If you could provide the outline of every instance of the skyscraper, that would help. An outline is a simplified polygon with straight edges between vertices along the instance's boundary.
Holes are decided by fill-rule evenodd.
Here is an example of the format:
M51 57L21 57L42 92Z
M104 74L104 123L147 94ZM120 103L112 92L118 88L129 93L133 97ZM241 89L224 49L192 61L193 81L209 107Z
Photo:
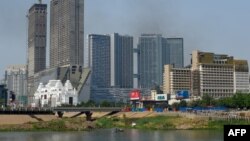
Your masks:
M27 16L28 18L28 76L31 77L36 73L46 68L46 33L47 19L47 5L45 4L34 4L29 10L29 12Z
M135 83L136 83L138 77L138 87L143 88L151 88L154 86L161 86L163 83L163 75L164 65L166 64L170 64L175 66L173 67L182 68L183 66L183 38L165 38L160 34L142 34L139 38L139 40L137 48L134 53L138 54L138 57L134 55L134 58L138 58L138 72L135 68L135 76L134 80L136 80Z
M43 70L46 68L46 48L47 20L47 5L45 4L39 3L41 4L35 4L29 9L27 17L28 19L28 59L27 57L28 76L27 85L28 83L27 92L29 95L33 95L32 94L34 83L34 74Z
M102 88L106 88L110 87L110 58L111 60L110 53L110 36L108 35L101 35L91 34L88 36L89 52L89 65L91 69L92 74L91 79L92 77L91 84L94 87Z
M128 88L132 88L133 86L133 38L132 36L124 35L120 35L117 33L115 33L111 35L111 80L111 86L113 87Z
M184 66L183 49L183 38L166 38L166 41L167 45L166 43L167 47L166 45L168 52L169 50L169 63L166 64L170 64L172 65L176 68L182 68Z
M27 101L27 96L26 92L27 84L26 78L27 79L26 69L26 65L11 65L10 67L9 65L5 71L5 82L7 86L8 90L14 92L14 93L19 104L25 104Z
M113 101L117 101L126 100L123 98L127 97L127 94L133 86L133 36L121 35L117 33L110 35L102 35L92 34L88 35L89 62L88 63L91 69L91 94L90 99L94 100L99 102L104 100Z
M133 38L132 36L122 35L117 34L119 33L115 33L110 36L111 35L101 35L91 34L88 36L89 52L89 63L88 63L92 70L92 77L93 81L92 84L95 85L96 83L100 83L96 87L103 87L105 86L107 88L111 87L122 88L132 88L133 86ZM98 80L95 76L102 78L102 81Z
M164 59L166 55L166 51L164 51L162 40L162 35L158 34L143 34L139 37L138 48L137 46L139 54L138 61L139 81L139 87L144 88L152 88L153 86L158 85L158 86L162 85L163 79L163 68L166 61Z
M51 0L50 17L50 66L51 68L65 65L78 65L82 66L83 64L83 44L84 36L83 38L84 32L84 24L83 20L84 16L84 0Z

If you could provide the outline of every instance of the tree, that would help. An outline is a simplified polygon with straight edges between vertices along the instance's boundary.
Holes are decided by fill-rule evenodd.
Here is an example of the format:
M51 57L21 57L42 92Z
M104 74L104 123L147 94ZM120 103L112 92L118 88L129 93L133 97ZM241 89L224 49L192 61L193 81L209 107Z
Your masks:
M176 102L172 104L172 108L176 110L180 109L179 108L179 103Z
M179 104L180 107L187 107L187 102L185 100L181 100Z
M204 94L202 98L202 106L204 107L214 105L214 100L210 95L206 94Z
M192 101L187 104L189 107L198 107L202 105L202 101L200 100L194 100L196 101Z
M80 104L83 104L80 106L87 107L95 107L96 103L92 100L87 101L85 104L84 102Z
M112 104L109 102L105 100L101 102L103 103L100 104L101 107L111 107Z

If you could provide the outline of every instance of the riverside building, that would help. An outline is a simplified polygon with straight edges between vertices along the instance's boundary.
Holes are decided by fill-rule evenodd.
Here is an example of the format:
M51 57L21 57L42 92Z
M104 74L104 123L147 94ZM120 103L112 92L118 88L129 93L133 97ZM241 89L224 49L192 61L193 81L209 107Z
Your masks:
M32 103L32 106L35 107L55 107L65 105L75 105L75 107L78 103L78 96L75 88L73 88L73 87L69 80L68 79L64 85L63 85L60 80L50 80L49 83L48 83L45 85L41 83L40 84L37 89L34 95L34 103Z
M216 54L209 52L192 51L192 77L193 95L197 95L202 96L205 94L207 94L213 97L225 97L232 96L235 92L239 91L243 92L244 91L249 91L249 83L248 78L249 80L248 71L248 65L246 60L235 60L233 56L229 56L224 54Z
M191 90L191 72L190 68L174 68L173 65L166 65L164 66L163 83L163 91L165 94L169 94L174 95L179 91L188 91L190 94Z
M188 91L191 95L191 97L201 97L207 94L215 98L226 97L231 96L236 93L249 93L249 72L248 64L247 60L242 60L236 59L235 60L233 56L229 56L225 54L217 54L210 52L203 52L196 50L192 52L191 67L183 68L176 68L172 65L164 65L163 84L163 89L164 93L169 94L177 94L178 91Z

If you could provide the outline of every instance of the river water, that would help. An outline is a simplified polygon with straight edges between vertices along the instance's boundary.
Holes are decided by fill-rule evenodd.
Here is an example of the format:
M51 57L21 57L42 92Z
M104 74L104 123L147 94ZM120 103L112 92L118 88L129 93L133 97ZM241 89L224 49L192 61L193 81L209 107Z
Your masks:
M223 141L223 132L219 131L215 131L201 130L202 131L194 130L178 130L156 131L142 130L130 129L126 129L122 132L115 132L115 129L100 129L102 130L97 130L81 132L0 132L0 141Z

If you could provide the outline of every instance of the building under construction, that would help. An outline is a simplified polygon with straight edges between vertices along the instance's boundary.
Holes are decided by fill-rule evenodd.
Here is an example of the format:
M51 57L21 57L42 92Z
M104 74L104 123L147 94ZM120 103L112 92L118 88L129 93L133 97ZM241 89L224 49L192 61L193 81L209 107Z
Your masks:
M42 4L41 0L40 0L38 4L36 4L32 5L28 12L27 19L28 17L28 53L27 64L28 70L27 68L28 74L28 80L28 86L27 91L30 96L32 87L34 87L34 74L43 70L46 69L46 50L47 20L47 4Z

